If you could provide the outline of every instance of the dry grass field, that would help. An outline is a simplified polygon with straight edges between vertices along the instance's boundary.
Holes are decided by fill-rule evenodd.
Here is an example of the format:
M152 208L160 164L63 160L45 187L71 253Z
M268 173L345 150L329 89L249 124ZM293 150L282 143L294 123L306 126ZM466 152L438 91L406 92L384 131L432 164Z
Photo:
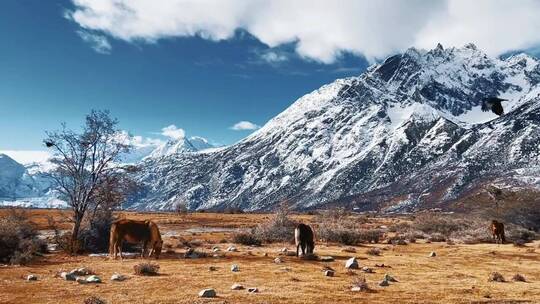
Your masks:
M97 296L111 303L540 303L540 250L538 241L519 248L513 245L479 244L474 245L419 242L406 245L370 244L354 247L357 253L343 252L343 245L317 243L315 253L320 256L332 256L336 260L332 262L308 261L289 256L281 256L283 263L273 263L283 247L294 249L292 244L274 244L252 247L235 244L239 252L227 252L233 232L252 227L272 215L258 214L228 214L200 213L185 215L165 213L121 213L121 217L155 220L160 227L168 251L156 262L160 267L158 276L135 276L132 267L141 262L141 258L112 261L104 257L70 256L63 253L50 253L26 266L0 266L0 303L81 303L90 296ZM104 281L100 284L80 284L54 277L57 272L84 266L90 268ZM47 217L51 216L58 220L65 219L59 210L32 210L30 216L40 229L49 230ZM185 248L178 244L182 240L200 243L197 250L208 252L210 257L194 259L183 259ZM352 256L357 257L360 266L371 266L375 273L365 273L360 270L348 271L344 266L345 261ZM372 291L366 292L350 292L352 282L364 276ZM198 298L198 292L205 288L215 288L218 297L211 299ZM378 284L387 272L399 281L382 288ZM501 273L508 282L488 282L488 275L495 271ZM377 218L371 220L371 225L388 225L401 219ZM259 293L250 293L246 290L230 290L234 283L259 289ZM114 272L129 276L125 282L115 282L108 280ZM327 265L335 270L335 277L325 277L322 270ZM515 282L510 279L518 272L526 278L527 282ZM366 253L372 247L380 247L381 253L378 257ZM292 217L309 223L314 217L307 215ZM24 277L29 274L38 275L38 281L25 281ZM231 264L239 264L240 272L230 272ZM219 257L212 257L214 246L220 247ZM64 222L60 227L68 229L70 224ZM437 252L435 257L428 257L431 251ZM4 216L7 210L0 210L0 216ZM389 267L375 267L381 264ZM216 267L212 272L210 266Z

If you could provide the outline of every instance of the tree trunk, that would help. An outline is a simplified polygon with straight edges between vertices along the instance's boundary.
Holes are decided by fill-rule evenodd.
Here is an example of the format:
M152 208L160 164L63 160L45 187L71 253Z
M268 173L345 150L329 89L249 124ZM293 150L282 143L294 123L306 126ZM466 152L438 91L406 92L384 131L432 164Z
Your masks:
M74 217L74 225L72 229L71 242L71 252L72 254L76 254L79 250L79 240L78 240L80 228L82 220L82 216L78 215L80 214L75 214Z

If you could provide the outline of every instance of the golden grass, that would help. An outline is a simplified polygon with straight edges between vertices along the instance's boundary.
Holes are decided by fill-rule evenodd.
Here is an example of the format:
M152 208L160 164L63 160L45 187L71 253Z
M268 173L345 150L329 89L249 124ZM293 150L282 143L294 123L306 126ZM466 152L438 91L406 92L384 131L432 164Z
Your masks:
M283 263L277 265L273 262L280 248L287 247L292 250L294 246L287 244L275 244L254 248L238 245L239 252L224 252L229 244L217 244L225 254L225 258L184 259L179 257L184 250L175 248L176 254L165 254L158 262L161 275L153 277L135 276L132 267L142 259L127 259L122 262L84 256L73 257L60 254L48 255L30 266L18 267L12 266L0 268L0 303L82 303L85 298L96 295L112 303L540 303L540 254L530 249L538 247L537 242L520 248L509 245L481 244L475 245L448 245L444 243L418 243L405 246L375 245L355 247L358 253L347 253L340 251L346 246L317 244L316 254L333 256L336 260L328 263L300 260L295 257L282 257ZM183 229L203 226L212 227L249 227L255 225L267 215L229 215L205 213L181 217L176 215L129 213L128 217L152 218L159 222L163 231L175 231L181 233ZM361 266L370 266L376 271L372 274L364 274L359 270L355 271L357 275L364 275L374 292L351 292L350 287L354 279L344 268L344 261L351 256L356 256ZM82 266L90 267L105 282L98 285L82 285L53 277L59 270L68 270ZM229 232L211 233L186 234L188 238L214 241L223 238L230 238ZM215 288L219 297L214 299L200 299L197 294L202 288ZM400 281L387 287L379 287L378 283L387 272ZM509 281L505 283L488 282L489 273L499 271ZM246 288L257 287L260 293L250 294L245 290L233 291L229 288L235 283L242 283ZM129 279L123 282L110 282L109 277L116 272L127 275ZM336 270L335 277L324 277L322 269L326 264ZM366 253L370 246L383 248L381 256L371 256ZM39 281L27 282L21 278L29 273L38 274ZM511 277L517 273L524 275L528 282L512 282ZM234 273L229 270L232 264L240 265L240 272ZM203 243L202 248L210 253L213 244ZM375 264L391 265L391 268L376 268ZM432 258L427 256L432 250L438 255ZM171 244L176 240L166 238L165 242ZM310 216L303 216L302 220L309 222ZM209 266L216 266L216 271L209 271ZM39 210L39 216L47 213Z

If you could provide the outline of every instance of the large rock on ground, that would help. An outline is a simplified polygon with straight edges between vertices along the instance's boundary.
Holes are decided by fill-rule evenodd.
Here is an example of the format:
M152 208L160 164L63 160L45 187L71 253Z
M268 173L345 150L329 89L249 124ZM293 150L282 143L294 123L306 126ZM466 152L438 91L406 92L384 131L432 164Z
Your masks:
M199 292L199 297L208 298L213 298L217 296L216 291L213 289L204 289Z
M358 269L359 267L359 265L355 257L351 257L353 258L348 259L345 264L345 268L350 269Z

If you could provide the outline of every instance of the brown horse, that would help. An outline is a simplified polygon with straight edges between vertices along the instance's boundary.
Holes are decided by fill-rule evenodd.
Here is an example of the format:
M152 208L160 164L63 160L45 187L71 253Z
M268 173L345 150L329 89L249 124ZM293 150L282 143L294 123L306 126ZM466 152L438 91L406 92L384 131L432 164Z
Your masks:
M109 256L114 259L116 259L118 253L120 253L120 258L123 259L121 248L122 250L122 242L126 241L133 244L142 243L142 248L141 257L144 258L149 245L152 248L148 256L154 255L157 260L161 252L163 242L157 225L153 222L148 220L146 221L140 221L125 219L121 219L113 223L111 227L110 236Z
M504 244L505 240L505 236L504 225L502 222L498 222L497 220L492 220L491 224L490 225L490 232L491 230L493 240L497 243L499 243Z
M310 226L302 223L295 228L296 257L300 256L299 255L299 250L301 246L302 254L304 256L307 254L313 254L314 248L314 236L313 231Z

